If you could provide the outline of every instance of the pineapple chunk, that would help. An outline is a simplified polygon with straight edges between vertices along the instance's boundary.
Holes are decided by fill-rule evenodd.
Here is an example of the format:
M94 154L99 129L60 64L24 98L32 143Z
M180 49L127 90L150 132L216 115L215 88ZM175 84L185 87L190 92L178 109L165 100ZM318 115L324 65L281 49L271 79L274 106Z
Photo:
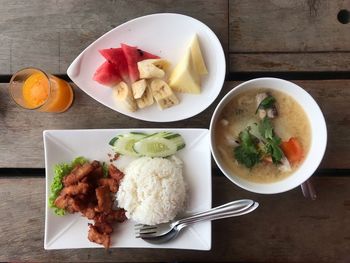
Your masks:
M201 92L200 81L200 77L195 69L191 53L191 49L188 49L185 55L177 65L171 74L169 78L169 84L171 88L175 91L179 92L188 93L198 94Z
M196 72L200 75L207 75L208 73L201 50L199 42L197 35L195 35L190 45L191 49L191 53L193 62Z

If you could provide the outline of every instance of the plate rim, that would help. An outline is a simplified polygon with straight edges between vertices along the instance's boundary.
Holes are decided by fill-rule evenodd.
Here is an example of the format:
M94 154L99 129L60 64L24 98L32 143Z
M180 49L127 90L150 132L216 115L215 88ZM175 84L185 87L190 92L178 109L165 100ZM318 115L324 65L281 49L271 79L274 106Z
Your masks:
M86 248L103 248L102 246L96 247L81 247L77 248L73 247L68 247L53 248L48 245L47 237L48 225L48 213L50 212L50 208L48 206L48 202L49 190L50 186L48 185L49 175L48 158L47 151L47 139L50 134L58 132L70 132L72 131L77 133L82 132L87 132L92 133L102 131L116 131L116 132L137 130L140 131L176 131L180 132L185 130L188 131L194 131L203 132L205 137L209 140L209 129L205 128L122 128L118 129L60 129L44 130L43 133L44 150L45 160L45 218L44 241L44 249L47 250L73 249ZM169 249L192 250L198 250L207 251L211 250L212 244L212 225L210 220L207 225L208 231L208 235L205 241L208 242L207 246L202 242L204 245L200 249L199 247L193 248L189 246L188 248L177 247L173 247L161 246L160 247L154 246L121 246L109 247L113 249L118 248L138 248L155 249L153 248L162 249ZM212 174L211 169L208 173L208 180L207 178L209 184L208 188L209 192L207 192L208 200L208 206L212 208ZM211 168L211 151L208 145L208 151L205 153L208 154L208 158Z

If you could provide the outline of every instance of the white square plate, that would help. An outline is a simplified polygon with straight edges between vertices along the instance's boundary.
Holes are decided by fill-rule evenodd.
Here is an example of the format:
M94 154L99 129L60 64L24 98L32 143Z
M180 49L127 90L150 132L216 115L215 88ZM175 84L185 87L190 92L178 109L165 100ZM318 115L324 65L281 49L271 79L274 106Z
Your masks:
M187 146L176 154L184 161L184 177L188 187L188 204L185 212L190 213L202 211L211 208L212 193L211 186L211 158L209 146L209 134L208 129L106 129L104 130L50 130L44 131L45 162L46 172L46 199L45 234L44 249L90 248L103 247L89 241L87 237L89 220L77 213L60 216L55 215L48 205L48 197L50 193L50 186L54 175L53 171L54 165L64 162L70 163L75 157L83 156L91 160L95 160L109 162L108 153L113 153L108 143L112 138L118 134L136 131L151 133L166 130L181 133ZM111 247L173 248L182 249L211 250L211 222L203 222L195 224L183 230L181 234L174 240L161 245L154 245L134 237L133 222L129 220L123 223L115 225L111 240ZM115 164L121 169L132 160L123 156Z
M167 122L185 119L193 116L203 111L214 101L221 91L225 77L226 69L225 56L220 42L212 30L200 21L188 16L177 14L161 13L140 17L125 23L106 33L89 46L72 62L67 71L68 76L86 93L93 98L104 105L120 113L137 119L156 122ZM176 93L180 100L180 104L161 111L155 104L149 107L135 112L131 112L126 110L115 102L112 95L112 89L99 84L92 79L95 71L105 60L99 52L99 50L113 47L120 47L121 43L139 47L141 49L159 56L170 61L174 67L185 53L190 41L196 33L199 37L201 48L208 70L209 74L202 79L202 92L198 95Z

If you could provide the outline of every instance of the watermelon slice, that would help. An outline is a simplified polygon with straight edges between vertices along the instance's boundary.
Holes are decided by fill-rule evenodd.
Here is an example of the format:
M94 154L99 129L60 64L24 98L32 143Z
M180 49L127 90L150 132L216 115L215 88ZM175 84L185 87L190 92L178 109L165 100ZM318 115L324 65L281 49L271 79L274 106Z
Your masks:
M114 64L113 64L108 61L106 61L97 69L93 77L93 80L97 81L99 83L106 86L110 86L110 87L115 85L122 81L117 69Z
M121 47L125 55L128 67L129 76L131 83L133 83L138 80L139 80L139 73L137 65L137 62L147 59L158 59L159 57L157 56L137 48L138 47L129 46L125 44L121 44Z
M125 82L129 82L129 80L128 65L124 54L122 48L107 48L109 49L105 49L99 50L99 51L104 58L108 61L115 65L119 73L119 74Z

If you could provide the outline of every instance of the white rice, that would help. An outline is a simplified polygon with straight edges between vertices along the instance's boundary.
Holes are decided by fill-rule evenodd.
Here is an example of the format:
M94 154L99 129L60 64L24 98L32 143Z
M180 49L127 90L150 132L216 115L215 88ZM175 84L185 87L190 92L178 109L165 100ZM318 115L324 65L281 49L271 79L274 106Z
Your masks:
M167 222L173 219L185 207L186 189L182 173L182 161L174 156L169 159L142 157L131 162L125 169L125 176L120 185L117 195L118 206L125 209L127 217L139 223L151 225Z

